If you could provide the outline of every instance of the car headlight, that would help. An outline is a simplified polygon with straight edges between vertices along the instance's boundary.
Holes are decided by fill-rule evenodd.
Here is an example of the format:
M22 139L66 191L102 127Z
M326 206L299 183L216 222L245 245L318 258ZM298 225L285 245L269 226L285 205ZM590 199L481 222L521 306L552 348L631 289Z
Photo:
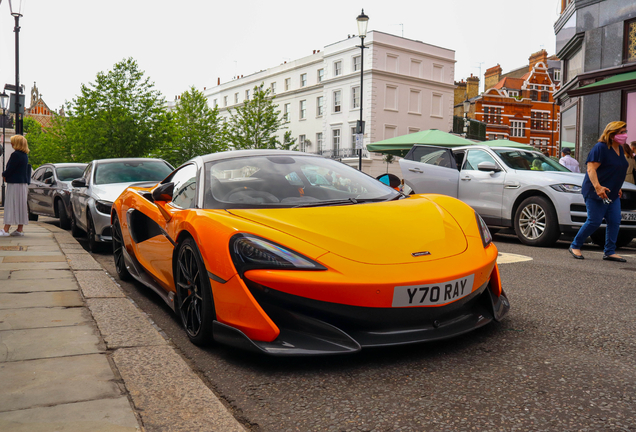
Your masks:
M484 248L488 247L492 242L492 236L486 224L480 216L480 215L475 212L475 214L481 237Z
M552 188L557 191L561 192L574 193L581 193L582 187L577 185L569 184L557 184L555 185L551 185L551 189Z
M110 215L113 203L108 201L100 200L99 200L95 202L95 206L97 211L104 214Z
M284 269L307 270L326 270L326 268L310 259L277 244L256 236L245 234L237 234L231 238L229 243L230 251L234 265L241 275L247 270L256 269Z

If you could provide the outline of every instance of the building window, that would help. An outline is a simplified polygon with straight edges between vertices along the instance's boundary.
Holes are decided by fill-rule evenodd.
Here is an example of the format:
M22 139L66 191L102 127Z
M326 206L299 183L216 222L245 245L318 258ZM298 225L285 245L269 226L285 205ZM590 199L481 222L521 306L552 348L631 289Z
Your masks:
M519 96L519 92L517 91L509 90L508 93L509 96L512 97L517 97Z
M632 20L627 22L626 21L625 36L624 35L625 42L625 47L624 62L636 62L636 20Z
M250 91L249 89L245 91L245 99L248 100L250 99Z
M228 104L228 96L224 96L223 99L223 101L225 108Z
M355 154L356 144L356 127L351 127L351 150L352 148L354 150L353 154Z
M360 87L353 87L352 90L352 108L360 108Z
M306 139L305 135L299 135L299 139L298 139L300 151L305 153L307 145L306 144Z
M362 66L361 65L361 56L357 56L353 58L353 71L360 71Z
M286 78L285 81L285 91L289 91L291 86L291 78Z
M549 102L549 93L548 91L544 91L542 92L541 93L541 101L544 102Z
M332 132L332 145L334 153L334 155L338 155L340 148L340 129L334 129Z
M316 147L318 152L320 152L322 151L323 143L323 133L321 132L317 133L316 134Z
M239 103L239 93L237 93L239 92L235 93L234 98L234 103L237 104Z
M334 113L341 112L341 91L334 91L333 94L333 109Z
M525 133L524 122L520 121L510 121L512 136L515 137L525 137Z
M305 87L307 84L307 75L308 74L304 73L300 75L300 79L301 87Z
M283 117L285 122L288 122L290 118L291 104L288 103L284 105L284 113Z
M274 95L276 94L276 82L272 82L270 85L271 90L271 94Z
M333 63L334 76L338 76L342 74L342 63L341 61L337 61Z
M324 69L319 69L317 72L317 82L322 82L324 78Z
M217 99L214 99L213 102L213 107L217 107L218 106Z
M324 112L324 99L321 95L320 97L317 97L317 111L316 109L317 116L322 116Z
M305 119L306 117L306 100L302 100L301 102L300 100L300 119Z
M565 61L566 77L566 81L568 82L574 78L578 75L583 72L583 50L579 49L575 54Z
M560 82L561 80L561 70L559 69L555 69L553 72L554 81L556 82Z
M538 92L535 90L530 90L530 99L533 101L537 101L538 99Z

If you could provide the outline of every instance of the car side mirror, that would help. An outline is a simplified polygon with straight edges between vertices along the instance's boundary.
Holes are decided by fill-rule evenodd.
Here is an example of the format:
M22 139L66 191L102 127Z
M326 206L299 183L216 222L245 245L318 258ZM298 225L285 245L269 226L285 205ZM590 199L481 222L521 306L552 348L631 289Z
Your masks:
M479 171L492 172L498 172L502 170L494 163L489 161L483 161L478 164L478 169Z
M174 187L174 183L170 182L168 183L162 184L156 187L152 192L152 197L155 202L159 201L168 202L172 201L173 197Z
M77 188L86 187L86 180L83 178L80 178L76 179L71 182L72 186Z

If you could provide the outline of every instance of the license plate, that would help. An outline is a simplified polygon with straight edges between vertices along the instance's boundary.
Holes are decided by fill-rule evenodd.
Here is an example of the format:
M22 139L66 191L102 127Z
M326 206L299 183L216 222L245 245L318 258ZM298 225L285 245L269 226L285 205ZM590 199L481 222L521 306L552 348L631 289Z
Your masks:
M423 306L440 305L455 301L468 295L472 292L474 277L471 273L469 276L449 281L438 283L424 285L404 286L398 286L394 287L394 291L392 307Z
M621 212L621 220L626 221L636 221L636 213L632 212Z

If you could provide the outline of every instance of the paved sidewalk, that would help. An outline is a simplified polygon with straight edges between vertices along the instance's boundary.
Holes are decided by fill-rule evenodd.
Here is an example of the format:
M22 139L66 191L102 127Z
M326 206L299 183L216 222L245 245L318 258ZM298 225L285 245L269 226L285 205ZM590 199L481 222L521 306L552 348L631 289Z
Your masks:
M123 293L119 287L92 257L69 233L50 224L33 222L25 227L25 237L0 237L0 384L0 431L62 431L66 432L151 431L245 431L227 409L164 339L145 315ZM0 223L4 213L0 207Z

